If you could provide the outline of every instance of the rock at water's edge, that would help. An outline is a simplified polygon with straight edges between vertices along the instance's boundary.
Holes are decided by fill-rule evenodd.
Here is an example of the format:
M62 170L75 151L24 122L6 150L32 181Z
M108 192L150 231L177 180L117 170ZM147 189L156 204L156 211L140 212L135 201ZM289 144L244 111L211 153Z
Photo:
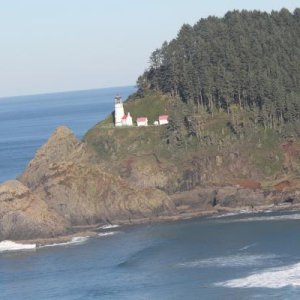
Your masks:
M49 208L47 204L20 182L16 180L8 181L0 185L0 240L10 239L17 240L30 239L40 237L52 237L66 233L69 225L57 212Z

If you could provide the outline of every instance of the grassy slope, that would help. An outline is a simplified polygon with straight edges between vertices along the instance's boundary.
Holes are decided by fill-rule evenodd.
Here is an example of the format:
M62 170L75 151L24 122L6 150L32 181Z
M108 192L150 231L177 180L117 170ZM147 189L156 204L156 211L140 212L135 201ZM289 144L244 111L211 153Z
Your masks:
M213 117L203 111L194 117L201 119L201 136L193 136L186 138L184 143L178 144L165 142L168 131L168 126L140 128L135 127L129 128L115 128L111 125L113 120L111 116L99 123L95 127L88 131L84 138L87 142L96 152L99 160L117 172L124 160L134 157L142 157L145 165L153 163L151 159L146 158L152 154L161 162L171 165L176 165L177 170L183 173L190 168L194 168L192 161L196 159L210 161L202 165L203 172L216 172L215 179L218 183L222 182L227 183L237 178L260 180L264 186L269 186L281 179L298 174L300 162L298 156L290 157L291 162L289 167L289 159L281 146L284 141L279 133L274 130L265 130L260 127L255 127L249 114L245 112L239 112L236 116L228 115L224 112L216 112ZM165 96L153 92L144 98L132 100L125 102L125 111L131 113L134 119L138 116L147 116L150 124L161 114L180 114L182 109L174 106L173 100L169 99ZM235 126L238 130L234 131L229 124L245 124L241 126ZM221 162L217 167L216 162L221 156ZM182 128L184 135L188 133Z
M134 121L135 121L137 117L148 117L148 122L150 126L156 120L158 120L159 115L163 114L168 113L168 98L162 95L151 92L145 98L141 99L137 99L131 100L124 102L124 107L125 113L131 112L130 113ZM98 128L113 124L113 118L111 114L103 121L97 124Z

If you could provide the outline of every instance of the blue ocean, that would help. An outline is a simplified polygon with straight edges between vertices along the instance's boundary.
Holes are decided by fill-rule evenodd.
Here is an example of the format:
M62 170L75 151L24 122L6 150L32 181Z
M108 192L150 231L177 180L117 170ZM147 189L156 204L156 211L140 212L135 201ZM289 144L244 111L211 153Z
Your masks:
M69 92L29 96L24 96L8 98L0 98L0 182L14 178L22 172L28 163L33 157L36 151L49 137L57 126L64 125L72 129L78 138L82 137L86 131L113 111L114 107L114 98L118 93L125 99L136 90L134 86L129 87L111 88L83 91Z
M24 251L0 251L0 300L46 300L54 299L69 300L110 299L293 299L300 299L300 212L293 211L281 213L240 214L201 218L176 222L130 226L110 226L99 228L97 237L78 236L69 243L60 244ZM47 139L57 126L64 125L70 127L79 138L91 127L113 110L114 96L119 93L124 99L136 89L132 87L115 88L0 99L0 183L20 174L36 151Z

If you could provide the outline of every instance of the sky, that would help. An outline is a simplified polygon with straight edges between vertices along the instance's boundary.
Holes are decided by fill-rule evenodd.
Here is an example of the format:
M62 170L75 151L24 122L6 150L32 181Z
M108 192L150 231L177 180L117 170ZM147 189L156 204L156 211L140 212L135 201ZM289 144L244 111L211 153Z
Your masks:
M175 38L182 24L187 23L193 25L199 20L210 15L222 16L229 10L237 9L262 10L267 11L278 10L284 7L291 11L300 6L300 0L191 0L0 0L0 97L100 88L120 86L134 85L138 76L147 68L151 52L160 47L163 42Z

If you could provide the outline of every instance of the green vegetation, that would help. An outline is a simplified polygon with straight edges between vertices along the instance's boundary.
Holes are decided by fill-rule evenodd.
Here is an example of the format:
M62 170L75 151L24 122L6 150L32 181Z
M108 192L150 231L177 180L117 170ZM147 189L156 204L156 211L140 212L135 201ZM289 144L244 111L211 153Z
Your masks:
M175 97L179 97L183 102L193 106L196 111L205 110L212 114L218 111L224 111L231 114L234 109L250 111L254 113L254 121L268 128L279 128L288 122L296 122L300 117L300 9L296 9L292 14L287 9L283 9L279 12L266 13L257 11L238 11L228 12L223 18L211 17L201 20L193 26L183 25L176 38L169 43L165 42L161 48L154 51L150 58L151 66L138 80L139 94L143 95L147 89L161 91Z
M168 114L169 109L170 105L170 99L164 95L160 93L152 91L147 91L143 98L133 96L128 99L124 104L125 113L129 112L133 118L134 122L138 117L148 117L148 125L152 125L154 121L158 120L159 115ZM105 119L105 120L101 122L101 126L107 126L112 125L114 121L112 114Z
M215 160L216 156L220 155L224 157L223 167L227 168L228 156L236 153L247 160L247 165L251 166L268 176L283 172L283 156L281 146L283 134L274 129L265 128L253 122L254 112L244 110L235 115L220 111L216 111L213 117L205 111L192 114L187 104L152 92L143 98L132 99L126 103L126 111L129 106L131 111L136 114L140 114L147 107L147 111L153 116L163 108L167 108L170 115L170 125L145 127L124 127L116 128L108 125L109 119L98 124L87 133L84 138L96 152L101 161L106 161L110 167L117 167L129 157L141 157L145 160L148 155L155 155L158 160L176 165L179 169L183 169L189 165L195 156ZM243 175L236 173L238 177L246 177L250 174ZM150 106L151 102L155 101L156 105Z
M169 105L168 98L163 95L150 91L146 94L148 95L142 99L139 98L131 100L125 102L124 107L125 111L130 112L134 120L138 117L148 117L148 122L152 125L155 120L158 120L159 115L166 114L168 113L168 107Z
M161 113L170 115L169 124L164 126L140 128L114 128L112 115L87 133L84 139L96 152L100 160L119 174L123 167L129 172L135 163L143 174L145 168L158 176L164 171L168 179L167 190L177 191L205 182L216 184L230 183L239 178L259 180L265 186L270 186L279 179L299 175L300 169L300 72L300 9L296 9L293 14L284 9L279 12L265 13L259 12L237 11L229 12L222 18L211 17L201 20L194 26L184 25L179 32L177 38L154 51L150 58L151 66L138 80L138 91L124 103L125 111L130 112L134 119L140 116L147 116L151 125ZM288 142L287 148L282 146Z
M159 141L159 127L152 128L148 127L143 127L139 128L135 127L111 128L106 128L101 126L95 127L89 131L85 137L86 141L91 141L92 145L96 148L99 153L99 155L109 157L112 155L116 158L126 153L130 153L135 154L136 152L140 153L147 152L148 148L153 149L154 145L154 141Z

